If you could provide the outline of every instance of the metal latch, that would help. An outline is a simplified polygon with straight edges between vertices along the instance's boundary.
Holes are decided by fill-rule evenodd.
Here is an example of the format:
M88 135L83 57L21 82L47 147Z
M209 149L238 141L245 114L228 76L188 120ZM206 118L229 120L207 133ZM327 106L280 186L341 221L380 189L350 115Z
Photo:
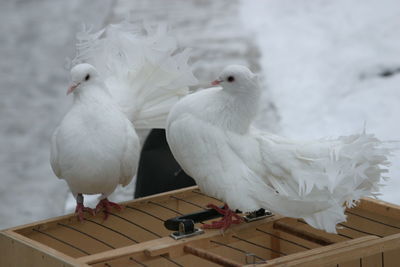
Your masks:
M201 229L195 228L194 225L194 221L189 219L184 219L179 222L179 229L177 232L173 232L170 236L176 240L187 237L189 237L197 235L204 233L205 232Z
M266 211L266 210L262 208L256 211L252 212L251 212L244 216L244 218L246 222L250 222L262 219L273 216L273 213L269 211Z
M197 223L208 220L217 218L223 216L213 209L207 209L205 210L189 214L182 215L174 218L169 219L164 222L164 225L167 229L178 232L173 232L170 236L175 239L179 239L187 237L193 236L204 233L204 231L200 229L195 228L195 223Z

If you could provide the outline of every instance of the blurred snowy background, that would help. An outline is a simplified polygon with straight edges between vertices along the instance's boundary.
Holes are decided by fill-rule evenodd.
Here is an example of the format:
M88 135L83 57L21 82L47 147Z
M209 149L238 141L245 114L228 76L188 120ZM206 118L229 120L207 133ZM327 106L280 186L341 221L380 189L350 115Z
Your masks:
M65 68L66 58L74 56L75 35L84 23L96 29L129 16L133 19L169 23L181 46L193 47L193 67L200 82L206 84L227 64L237 63L247 65L260 74L264 85L263 107L257 122L258 127L280 132L287 136L301 139L338 136L362 131L365 121L368 131L385 140L400 140L400 2L396 0L253 0L249 1L173 0L122 0L78 1L44 0L38 1L6 0L0 2L0 152L0 229L59 215L71 210L71 197L65 182L56 178L49 165L49 139L54 129L71 104L71 99L65 96L69 81L69 71ZM391 178L383 189L382 199L400 204L400 156L398 152L392 159ZM133 185L124 190L114 193L114 200L132 199Z

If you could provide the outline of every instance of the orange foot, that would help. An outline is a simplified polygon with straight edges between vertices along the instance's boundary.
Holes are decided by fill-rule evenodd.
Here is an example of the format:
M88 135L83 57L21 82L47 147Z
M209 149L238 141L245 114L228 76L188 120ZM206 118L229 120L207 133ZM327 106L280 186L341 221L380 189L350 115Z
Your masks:
M79 221L83 221L84 219L83 212L89 212L93 217L95 214L95 213L94 209L89 208L84 206L83 203L77 203L75 211L75 215L76 214Z
M122 210L122 206L116 203L110 201L106 198L101 200L100 200L96 207L96 213L101 212L99 211L103 210L105 215L104 214L104 219L105 221L108 217L109 212L110 212L113 207L120 211Z
M207 207L215 210L219 213L223 215L222 219L218 221L214 221L210 224L205 224L201 227L204 229L220 229L225 230L229 228L232 224L240 224L243 220L242 218L229 208L227 204L225 204L223 209L213 204L208 204Z

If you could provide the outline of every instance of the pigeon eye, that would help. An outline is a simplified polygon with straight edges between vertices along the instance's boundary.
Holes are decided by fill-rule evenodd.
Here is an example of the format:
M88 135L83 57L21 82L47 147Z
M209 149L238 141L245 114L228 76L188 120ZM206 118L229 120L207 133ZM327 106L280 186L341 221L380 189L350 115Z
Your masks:
M232 76L229 76L227 79L228 82L232 82L236 79Z
M88 73L85 77L85 81L88 81L90 79L90 75Z

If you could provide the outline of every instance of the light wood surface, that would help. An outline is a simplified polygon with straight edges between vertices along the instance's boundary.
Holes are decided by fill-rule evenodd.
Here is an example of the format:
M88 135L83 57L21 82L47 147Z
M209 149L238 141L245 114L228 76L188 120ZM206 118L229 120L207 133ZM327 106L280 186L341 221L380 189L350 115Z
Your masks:
M233 226L223 233L218 230L206 230L204 234L193 237L176 240L169 237L170 231L163 226L165 220L184 214L202 211L209 202L220 206L223 202L202 194L196 186L122 203L125 207L121 212L112 211L107 220L103 221L103 215L87 216L85 222L79 222L72 214L12 228L0 232L0 250L5 257L0 257L0 266L110 266L114 267L123 266L217 266L216 259L221 263L241 265L274 266L311 266L370 267L398 267L400 260L400 210L398 206L374 199L362 199L357 207L346 211L347 221L339 225L338 234L331 234L312 228L303 221L295 218L287 218L277 215L257 221ZM199 222L195 227L202 227Z

